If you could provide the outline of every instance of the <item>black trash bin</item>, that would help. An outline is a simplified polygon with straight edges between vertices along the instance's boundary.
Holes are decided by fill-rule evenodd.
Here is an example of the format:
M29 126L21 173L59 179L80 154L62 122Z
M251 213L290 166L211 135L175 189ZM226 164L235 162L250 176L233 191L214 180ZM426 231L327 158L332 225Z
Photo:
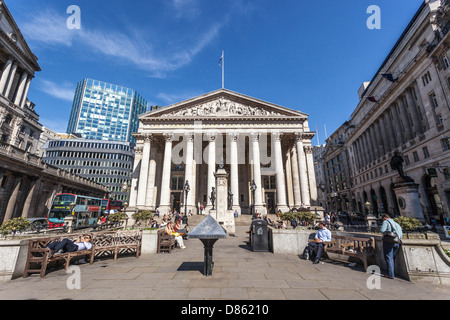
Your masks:
M268 225L267 221L260 219L256 219L252 221L251 228L251 241L252 251L257 252L268 252L269 250L268 235Z

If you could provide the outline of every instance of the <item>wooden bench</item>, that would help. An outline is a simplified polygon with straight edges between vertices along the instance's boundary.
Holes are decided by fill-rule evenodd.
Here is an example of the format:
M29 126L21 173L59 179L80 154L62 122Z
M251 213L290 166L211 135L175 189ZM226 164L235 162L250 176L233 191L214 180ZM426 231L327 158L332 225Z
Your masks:
M55 237L43 238L29 239L28 248L27 260L23 276L26 277L30 274L35 273L39 273L41 277L45 276L48 264L52 262L63 261L65 265L64 267L66 271L73 257L86 256L87 260L92 264L94 260L94 251L92 247L90 250L84 250L51 255L51 250L45 247L50 243L55 241L59 241L64 238L67 238L73 241L77 240L80 235L71 235L73 236Z
M115 233L115 243L116 249L114 257L114 260L116 260L119 253L123 254L131 252L135 252L137 258L139 258L141 252L142 234L142 230L137 231L119 231Z
M166 234L165 229L164 227L163 229L159 230L158 233L158 238L157 253L166 252L170 253L175 246L176 244L175 236Z
M358 258L363 261L364 267L365 272L368 266L367 259L369 256L373 256L375 253L375 240L373 237L369 238L365 238L349 236L332 236L332 242L326 242L324 246L324 252L331 253L339 254Z
M41 277L45 276L47 267L50 262L61 261L65 261L65 270L67 270L72 258L85 255L91 264L94 262L94 256L114 255L114 260L117 259L118 254L133 252L137 253L135 258L139 258L141 251L142 235L142 231L120 231L116 232L109 232L93 233L89 234L92 238L92 242L93 246L90 250L86 250L56 254L51 257L51 250L45 247L50 243L55 241L59 241L65 237L73 241L78 239L79 235L74 235L70 236L66 235L58 237L40 238L30 239L28 245L28 251L27 260L23 276L26 277L30 274L35 273L39 273Z

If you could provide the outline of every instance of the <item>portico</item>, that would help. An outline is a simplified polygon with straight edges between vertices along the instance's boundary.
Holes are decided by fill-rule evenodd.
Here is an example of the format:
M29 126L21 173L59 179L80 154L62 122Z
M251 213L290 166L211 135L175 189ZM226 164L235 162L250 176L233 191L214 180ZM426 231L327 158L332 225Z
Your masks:
M137 142L129 203L129 210L154 210L158 208L162 214L175 209L179 211L184 205L183 185L188 181L190 188L187 199L187 208L195 215L202 205L208 213L212 206L210 194L216 183L214 173L222 162L228 175L228 185L232 194L230 206L240 213L249 213L253 204L257 212L264 213L281 211L286 212L295 207L313 205L317 199L317 189L315 181L311 142L314 133L309 131L308 116L304 113L243 95L226 89L221 89L216 91L178 103L141 115L138 133L134 134ZM257 188L253 199L250 187L253 180Z

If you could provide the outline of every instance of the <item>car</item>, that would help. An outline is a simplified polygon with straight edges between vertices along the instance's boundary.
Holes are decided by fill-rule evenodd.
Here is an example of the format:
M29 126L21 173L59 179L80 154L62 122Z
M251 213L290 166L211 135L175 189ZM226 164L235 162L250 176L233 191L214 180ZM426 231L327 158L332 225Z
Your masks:
M48 222L46 217L34 217L32 218L27 218L31 223L32 227L30 228L39 232L41 229L49 227L48 226Z

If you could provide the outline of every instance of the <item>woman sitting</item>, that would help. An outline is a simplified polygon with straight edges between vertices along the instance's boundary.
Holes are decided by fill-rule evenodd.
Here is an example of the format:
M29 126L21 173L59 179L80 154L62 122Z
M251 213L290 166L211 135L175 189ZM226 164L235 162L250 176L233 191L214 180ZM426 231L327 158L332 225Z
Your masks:
M182 249L184 249L185 248L184 243L182 236L175 232L174 228L173 227L173 222L171 221L170 220L167 224L165 231L167 235L174 235L177 243L180 247Z

